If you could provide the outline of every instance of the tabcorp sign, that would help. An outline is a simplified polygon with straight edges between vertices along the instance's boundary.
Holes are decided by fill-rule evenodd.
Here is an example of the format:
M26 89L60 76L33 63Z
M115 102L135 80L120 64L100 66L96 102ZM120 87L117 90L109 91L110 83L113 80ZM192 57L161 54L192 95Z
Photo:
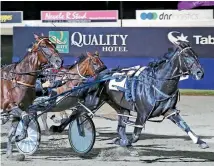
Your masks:
M1 11L1 17L0 15L1 19L1 23L22 23L23 17L23 12L21 11Z

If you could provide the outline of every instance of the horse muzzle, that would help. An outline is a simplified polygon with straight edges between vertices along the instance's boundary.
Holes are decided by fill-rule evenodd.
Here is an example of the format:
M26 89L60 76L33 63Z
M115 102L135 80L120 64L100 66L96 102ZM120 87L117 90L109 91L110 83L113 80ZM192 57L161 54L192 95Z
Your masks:
M199 80L203 79L204 75L204 74L203 70L199 69L198 69L194 71L193 70L193 74L192 72L194 79Z
M52 64L55 69L57 69L61 68L62 64L62 62L63 62L61 58L57 56L52 56L50 59L50 63Z

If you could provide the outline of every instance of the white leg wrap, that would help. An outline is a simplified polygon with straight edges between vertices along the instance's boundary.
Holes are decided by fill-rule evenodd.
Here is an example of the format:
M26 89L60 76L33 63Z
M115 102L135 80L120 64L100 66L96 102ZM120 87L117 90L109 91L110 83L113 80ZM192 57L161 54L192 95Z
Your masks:
M190 130L188 133L188 134L191 139L192 139L193 143L195 143L195 145L198 141L198 137L194 135Z

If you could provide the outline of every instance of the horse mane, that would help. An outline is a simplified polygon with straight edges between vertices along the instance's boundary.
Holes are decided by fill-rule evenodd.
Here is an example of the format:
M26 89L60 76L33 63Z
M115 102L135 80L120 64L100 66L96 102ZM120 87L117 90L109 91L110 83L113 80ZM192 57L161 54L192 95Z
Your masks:
M166 63L166 62L172 57L168 55L170 54L171 55L175 53L173 52L169 52L167 53L162 56L158 58L159 59L152 62L151 61L148 65L149 68L156 69Z
M19 61L13 63L13 64L17 64L16 65L20 63L28 56L30 52L27 51L25 55L21 58L20 59Z
M17 65L18 64L24 60L29 54L30 53L29 50L30 49L33 47L34 43L32 43L28 45L27 50L25 54L19 61L13 63ZM42 36L39 37L40 40L44 38L47 38L48 40L48 37ZM53 45L55 46L54 42ZM51 42L51 41L50 40L50 42Z
M84 61L87 57L86 55L82 54L78 57L78 58L76 62L67 68L69 69L73 68L75 65L80 63Z

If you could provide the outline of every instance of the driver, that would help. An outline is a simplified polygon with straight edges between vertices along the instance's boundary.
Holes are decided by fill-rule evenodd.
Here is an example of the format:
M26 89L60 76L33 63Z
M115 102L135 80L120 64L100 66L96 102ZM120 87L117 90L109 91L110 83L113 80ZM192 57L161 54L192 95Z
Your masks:
M52 96L52 89L55 88L59 87L65 84L65 81L62 81L65 79L61 80L54 80L54 81L52 84L48 79L46 82L42 83L41 79L42 81L42 78L40 78L45 76L39 76L41 77L36 80L36 84L35 89L37 94L38 93L43 92L44 88L47 88L49 96Z

